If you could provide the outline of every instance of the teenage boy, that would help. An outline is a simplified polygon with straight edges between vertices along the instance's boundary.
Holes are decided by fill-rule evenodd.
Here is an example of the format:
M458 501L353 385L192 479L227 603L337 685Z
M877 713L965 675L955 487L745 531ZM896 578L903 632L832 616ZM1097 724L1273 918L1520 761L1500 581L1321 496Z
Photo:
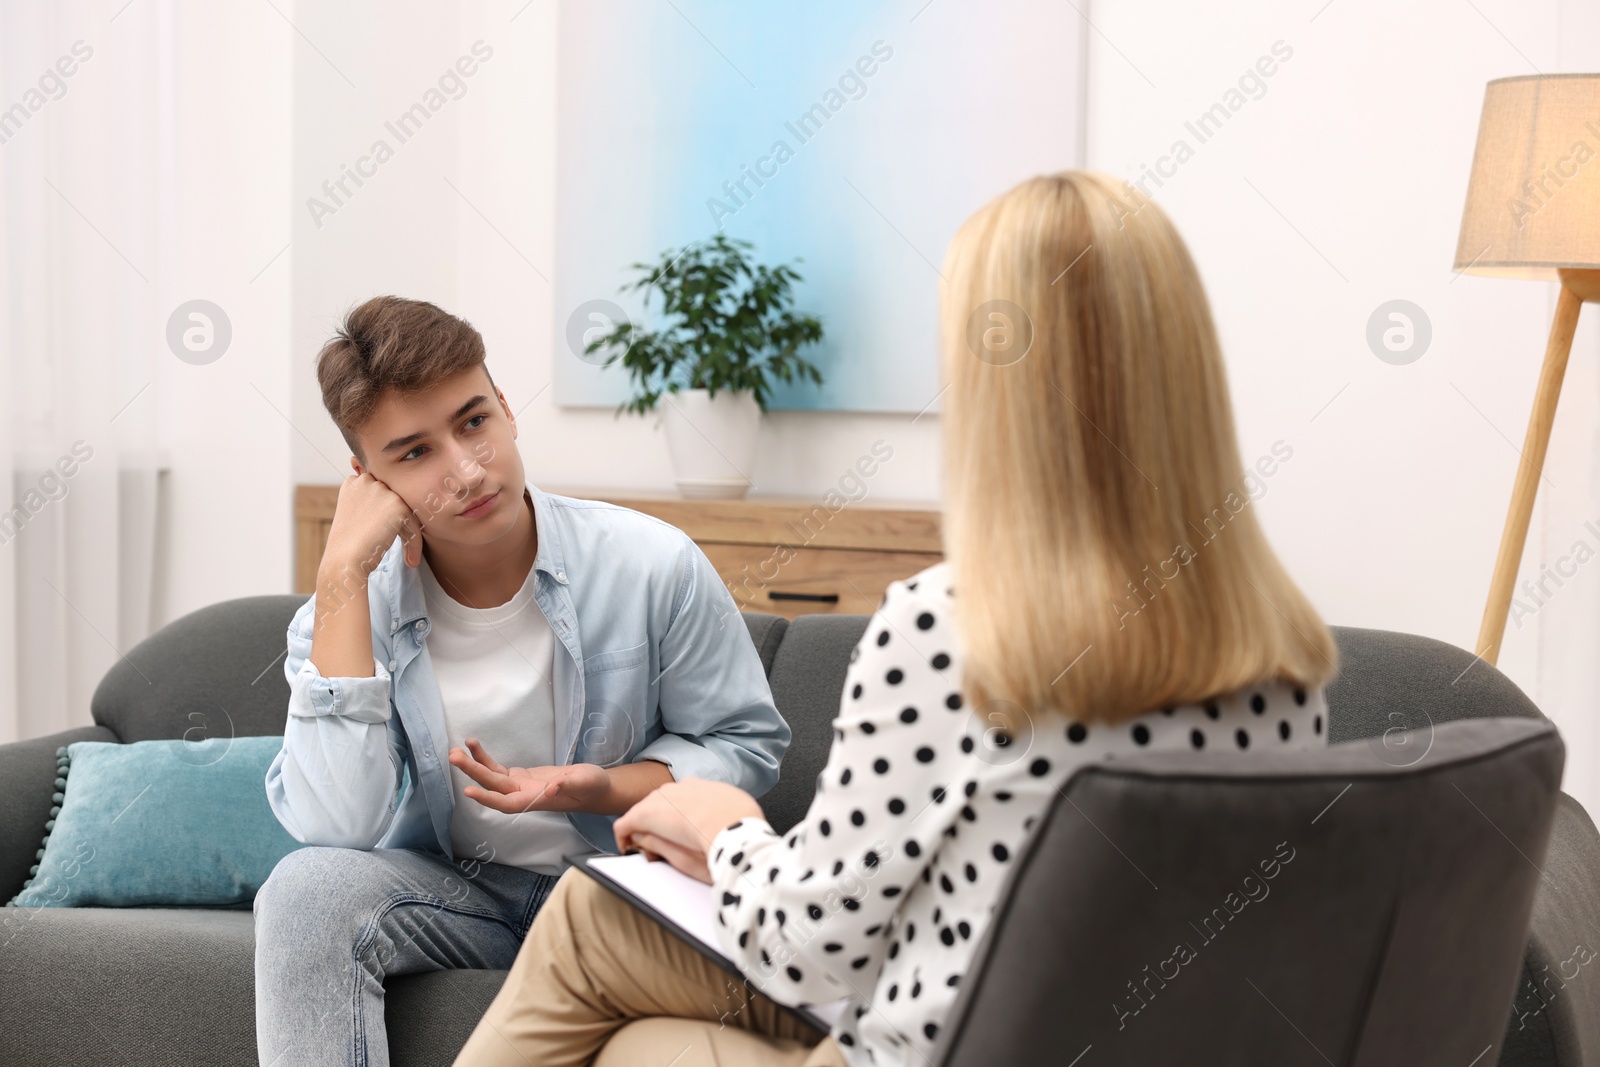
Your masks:
M612 820L662 783L691 776L726 781L760 796L773 785L790 738L736 604L703 554L682 530L626 508L543 493L525 479L512 409L487 373L482 337L472 326L429 303L384 296L357 306L317 358L324 404L353 453L312 595L290 622L285 670L292 689L284 741L264 780L271 809L288 832L307 845L281 860L254 900L256 1019L260 1064L386 1065L385 977L448 967L508 969L545 898L573 854L615 853Z

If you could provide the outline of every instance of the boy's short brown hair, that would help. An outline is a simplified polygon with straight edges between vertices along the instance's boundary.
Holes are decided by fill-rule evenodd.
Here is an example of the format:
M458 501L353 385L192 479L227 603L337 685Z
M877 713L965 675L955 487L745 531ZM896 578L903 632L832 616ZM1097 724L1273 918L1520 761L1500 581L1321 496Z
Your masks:
M373 415L382 392L391 388L407 394L425 389L438 381L480 365L488 376L482 335L469 323L428 302L385 295L369 299L348 313L336 333L318 353L316 371L325 407L362 467L368 466L355 432Z

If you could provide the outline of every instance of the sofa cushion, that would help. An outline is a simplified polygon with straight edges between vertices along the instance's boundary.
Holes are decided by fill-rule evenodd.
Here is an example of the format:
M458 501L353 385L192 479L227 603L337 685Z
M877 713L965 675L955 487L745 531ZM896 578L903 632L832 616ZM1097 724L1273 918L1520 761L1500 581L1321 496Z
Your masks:
M36 874L7 907L53 907L162 905L177 906L248 904L282 857L303 846L283 828L270 808L264 789L265 773L281 748L281 738L260 736L199 740L155 740L132 743L85 741L65 746L58 757L63 777L55 778L53 818L45 824L45 844Z

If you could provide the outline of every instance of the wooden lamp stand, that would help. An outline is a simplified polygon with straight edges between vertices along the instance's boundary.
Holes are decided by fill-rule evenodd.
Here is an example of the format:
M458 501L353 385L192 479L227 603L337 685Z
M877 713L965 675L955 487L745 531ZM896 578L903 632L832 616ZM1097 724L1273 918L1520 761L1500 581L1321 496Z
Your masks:
M1600 301L1600 269L1559 269L1558 274L1561 287L1523 447L1522 454L1492 578L1488 602L1481 624L1477 654L1492 666L1497 661L1544 462L1560 391L1582 303Z

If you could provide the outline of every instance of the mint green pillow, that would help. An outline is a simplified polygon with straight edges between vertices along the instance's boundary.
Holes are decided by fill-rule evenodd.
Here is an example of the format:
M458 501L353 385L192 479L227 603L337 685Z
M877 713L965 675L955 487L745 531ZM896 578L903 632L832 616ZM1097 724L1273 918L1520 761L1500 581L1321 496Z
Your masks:
M33 876L6 906L248 906L281 857L303 846L282 827L270 809L265 790L266 771L283 744L281 735L198 740L154 740L131 743L77 742L59 749L53 808Z

